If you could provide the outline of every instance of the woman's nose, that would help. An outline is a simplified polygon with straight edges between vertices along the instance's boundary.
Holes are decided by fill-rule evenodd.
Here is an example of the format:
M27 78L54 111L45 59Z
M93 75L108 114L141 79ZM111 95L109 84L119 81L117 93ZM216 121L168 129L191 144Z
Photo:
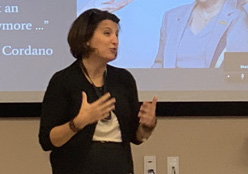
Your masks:
M118 37L119 36L113 36L112 43L117 46L119 42Z

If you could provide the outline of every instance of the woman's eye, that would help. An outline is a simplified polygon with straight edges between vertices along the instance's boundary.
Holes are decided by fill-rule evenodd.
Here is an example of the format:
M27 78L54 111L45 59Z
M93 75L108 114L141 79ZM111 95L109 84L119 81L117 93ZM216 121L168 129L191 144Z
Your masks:
M104 35L108 35L106 36L110 35L110 32L104 32Z

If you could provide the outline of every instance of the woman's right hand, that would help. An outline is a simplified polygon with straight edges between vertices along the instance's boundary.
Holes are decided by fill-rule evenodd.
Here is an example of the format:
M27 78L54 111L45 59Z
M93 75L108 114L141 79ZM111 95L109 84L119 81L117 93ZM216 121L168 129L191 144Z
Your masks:
M109 116L110 111L114 110L115 108L115 102L116 102L115 98L111 98L111 97L110 93L107 93L102 96L97 100L92 103L88 103L87 98L87 94L84 92L82 92L82 101L80 110L78 115L74 118L74 122L77 128L81 129L85 126L89 124L91 124L97 121L105 118Z

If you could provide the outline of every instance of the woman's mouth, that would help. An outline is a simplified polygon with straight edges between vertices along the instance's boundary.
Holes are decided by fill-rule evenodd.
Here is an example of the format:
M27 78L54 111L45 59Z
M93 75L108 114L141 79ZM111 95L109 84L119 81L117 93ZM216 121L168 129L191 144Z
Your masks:
M115 54L117 53L117 48L110 48L110 51Z

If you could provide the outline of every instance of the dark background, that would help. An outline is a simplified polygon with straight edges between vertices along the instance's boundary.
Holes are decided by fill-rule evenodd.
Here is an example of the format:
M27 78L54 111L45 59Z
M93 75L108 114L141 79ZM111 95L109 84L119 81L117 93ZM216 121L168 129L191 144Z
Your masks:
M208 116L212 117L221 116L248 116L248 102L157 102L157 108L156 112L157 116L161 117L172 116ZM41 103L0 103L0 117L39 117L41 113Z

